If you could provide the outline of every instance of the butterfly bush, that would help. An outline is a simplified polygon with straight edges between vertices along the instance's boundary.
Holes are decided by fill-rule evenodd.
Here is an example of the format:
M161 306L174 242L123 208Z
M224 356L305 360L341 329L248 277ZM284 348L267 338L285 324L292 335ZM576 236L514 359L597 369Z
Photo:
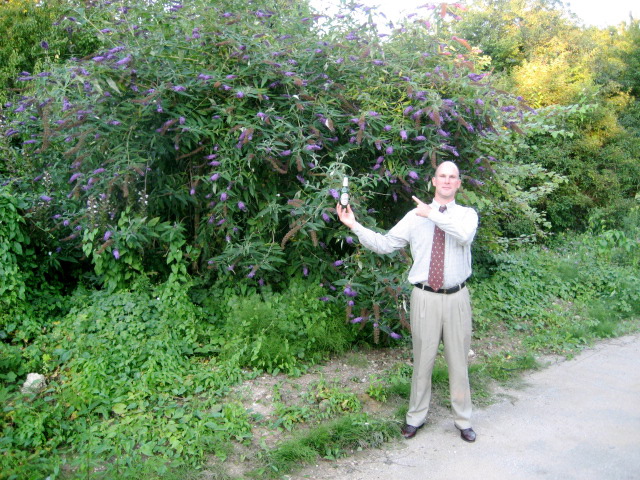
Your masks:
M223 279L282 288L293 275L332 286L324 300L346 303L352 324L370 319L373 307L380 310L379 328L403 326L402 285L409 261L404 251L383 259L363 251L334 219L343 174L350 177L352 206L364 224L388 229L411 205L411 195L426 196L426 183L440 160L456 160L465 179L464 201L482 209L505 186L497 137L513 137L528 109L523 102L493 88L490 74L481 71L480 52L446 36L446 24L461 12L455 5L434 8L427 3L418 15L393 28L383 41L366 15L354 15L357 5L343 6L333 19L302 4L273 6L271 1L177 2L134 3L124 8L120 2L88 2L82 24L93 25L102 49L41 72L23 72L19 78L27 87L5 109L8 117L1 137L25 175L9 175L1 181L32 196L32 228L49 233L41 239L43 251L59 251L60 259L90 264L105 282L111 272L125 285L129 270L169 273L163 261L170 242L178 242L186 252L192 274L211 282ZM39 175L47 175L46 181L26 181Z

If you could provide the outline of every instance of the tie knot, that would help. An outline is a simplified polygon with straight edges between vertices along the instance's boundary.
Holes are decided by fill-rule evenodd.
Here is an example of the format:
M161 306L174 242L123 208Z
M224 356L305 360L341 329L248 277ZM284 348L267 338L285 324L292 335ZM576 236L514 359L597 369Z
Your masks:
M443 205L439 207L439 211L442 212L443 212L447 209L446 205Z

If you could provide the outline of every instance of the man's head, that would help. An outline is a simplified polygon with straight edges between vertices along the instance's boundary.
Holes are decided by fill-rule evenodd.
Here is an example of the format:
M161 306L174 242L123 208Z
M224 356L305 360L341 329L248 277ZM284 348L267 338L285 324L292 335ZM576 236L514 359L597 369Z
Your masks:
M445 161L438 166L432 181L435 188L435 201L441 204L445 204L454 200L456 194L461 185L461 181L458 167L452 161Z

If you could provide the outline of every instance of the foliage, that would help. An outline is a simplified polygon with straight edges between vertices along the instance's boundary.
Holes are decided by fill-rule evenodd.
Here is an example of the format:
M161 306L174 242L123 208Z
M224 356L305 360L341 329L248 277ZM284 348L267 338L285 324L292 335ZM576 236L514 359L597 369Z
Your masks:
M15 315L14 309L26 299L26 278L28 274L19 266L33 260L33 250L28 250L30 241L24 230L24 220L19 211L20 204L18 200L7 193L4 188L0 188L0 316L3 339L14 330L7 325L9 319Z
M636 98L640 97L640 23L640 19L632 19L624 28L624 33L623 37L626 42L621 48L621 52L620 56L624 66L621 73L621 84Z
M26 71L38 74L46 63L63 61L72 56L81 57L91 52L98 47L97 39L75 17L67 16L68 2L59 1L37 2L30 0L11 0L0 3L0 30L6 38L12 40L3 42L0 46L0 105L8 99L10 91L21 91L23 82L16 78L18 73Z
M482 211L498 208L526 218L534 230L542 228L539 215L512 181L511 166L501 166L526 104L492 86L490 78L476 71L483 61L465 39L445 36L443 25L458 14L454 5L437 12L430 23L423 18L406 23L382 43L371 23L342 15L315 25L319 17L301 6L282 0L276 13L271 2L224 2L181 5L158 2L122 6L116 2L97 3L78 10L76 20L95 35L104 48L90 56L50 67L42 76L24 73L19 78L29 90L13 100L4 137L8 159L2 169L13 192L24 192L31 200L28 224L33 241L65 267L73 261L99 285L121 289L140 273L157 274L162 281L170 272L164 259L170 252L170 230L179 230L185 241L179 248L193 275L259 287L283 288L291 277L304 276L329 288L326 297L347 307L350 319L372 324L374 341L383 330L394 338L405 323L401 292L389 288L390 282L405 276L406 263L361 252L336 226L333 207L343 173L352 177L354 207L363 223L386 229L411 206L411 194L430 195L421 190L439 160L456 159L465 177L464 201ZM497 222L478 237L492 248L510 231ZM543 173L528 180L530 185L550 183Z
M636 284L638 276L638 226L628 233L617 230L596 231L579 239L565 239L558 250L550 250L546 247L530 248L523 252L500 255L492 277L473 286L475 330L482 333L500 325L523 335L523 342L534 351L560 351L578 347L600 337L613 335L622 329L625 320L637 319L640 312L640 292ZM603 302L607 304L607 316L597 315L598 306ZM631 215L637 218L638 208Z
M556 187L527 204L544 217L543 223L557 232L569 229L584 230L588 225L590 214L600 209L614 215L612 222L619 221L630 206L638 190L638 172L636 159L638 154L638 122L624 112L634 108L635 103L629 69L637 52L637 26L635 20L610 29L581 28L563 12L563 6L553 1L523 0L501 0L488 2L475 2L462 21L454 25L455 32L469 39L491 57L490 66L501 74L499 83L523 96L529 104L537 108L538 115L529 117L521 127L529 134L520 142L514 142L511 158L517 165L537 164L561 181L555 183ZM513 223L506 221L505 237L516 238L518 231L530 236L532 229L526 220ZM501 217L516 217L512 212L501 212ZM529 190L538 190L537 184Z
M343 353L348 346L352 336L343 319L334 306L328 305L320 299L321 287L315 286L309 287L301 281L292 281L287 291L282 293L266 292L241 295L219 293L211 298L224 299L216 309L224 320L218 324L219 335L211 340L210 347L223 361L235 360L243 367L263 370L273 374L284 372L290 374L299 374L304 367L321 361L329 355Z
M3 434L2 454L3 471L11 472L19 478L42 478L47 474L65 469L80 474L98 467L105 479L148 458L160 470L185 464L197 466L206 451L223 455L229 438L244 439L250 434L245 409L234 404L221 404L220 399L230 385L242 378L239 368L230 363L202 362L191 356L200 334L200 314L185 294L184 285L176 281L153 287L141 278L130 290L112 294L106 291L79 292L74 300L75 305L46 338L39 339L44 372L50 380L45 392L26 401L21 393L5 386L2 391L4 408L1 419ZM63 456L51 456L49 452L67 453ZM38 466L30 461L39 458Z
M500 72L511 73L512 70L535 60L538 55L544 55L550 58L578 51L579 42L574 41L580 34L579 28L575 25L575 17L565 10L565 6L557 0L478 0L470 3L469 9L462 17L461 21L454 26L456 32L481 49L491 60L491 65Z
M37 351L31 345L33 341L48 333L53 319L65 312L68 307L67 302L63 296L58 282L47 281L45 269L50 264L38 265L36 253L25 227L25 220L21 212L24 207L22 200L7 193L6 188L0 187L0 380L11 382L38 366Z
M548 117L554 118L556 128L549 124L545 128L532 130L527 142L529 147L521 152L525 160L534 161L547 169L558 173L566 179L556 190L538 200L539 208L545 211L554 231L586 230L592 217L606 217L611 228L619 224L636 202L634 198L638 190L640 173L636 159L640 151L640 141L632 129L623 128L616 119L616 107L610 104L600 104L593 102L564 107L558 106L547 108Z

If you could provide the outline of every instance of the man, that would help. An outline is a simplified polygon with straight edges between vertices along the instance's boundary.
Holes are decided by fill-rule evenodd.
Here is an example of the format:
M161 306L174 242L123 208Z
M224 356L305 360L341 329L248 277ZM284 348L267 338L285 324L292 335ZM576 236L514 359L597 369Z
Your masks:
M456 204L455 195L461 185L459 170L453 162L446 161L439 165L432 180L435 190L434 201L429 205L414 197L417 206L403 217L386 235L374 232L358 223L349 205L344 208L337 204L338 218L356 234L362 245L376 253L385 254L409 245L414 260L407 279L416 287L412 290L410 315L414 363L409 407L402 433L405 438L412 438L426 420L431 397L431 376L440 341L444 343L444 353L449 372L450 394L455 426L460 430L462 439L474 443L476 436L470 421L472 408L468 375L468 354L470 346L472 324L470 298L465 283L471 274L471 245L478 226L478 217L475 210Z

